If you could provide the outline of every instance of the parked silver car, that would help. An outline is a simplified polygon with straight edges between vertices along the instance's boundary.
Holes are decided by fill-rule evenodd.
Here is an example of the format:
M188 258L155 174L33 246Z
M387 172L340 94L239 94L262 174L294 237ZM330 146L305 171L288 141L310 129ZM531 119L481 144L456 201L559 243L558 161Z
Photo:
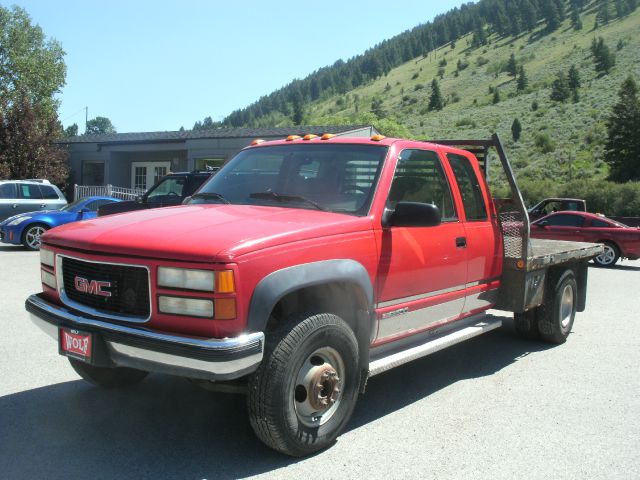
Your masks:
M57 187L46 180L0 180L0 222L9 217L22 213L43 210L57 210L68 204L62 192Z

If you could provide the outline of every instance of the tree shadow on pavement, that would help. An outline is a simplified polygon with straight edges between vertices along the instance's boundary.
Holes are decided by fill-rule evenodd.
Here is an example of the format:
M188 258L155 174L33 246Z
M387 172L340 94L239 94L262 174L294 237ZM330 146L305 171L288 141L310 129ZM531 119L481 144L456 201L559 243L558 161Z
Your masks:
M21 479L41 478L56 479L90 478L99 479L157 478L224 479L240 478L280 469L298 461L271 451L253 435L247 415L244 396L209 392L198 388L183 379L160 375L151 375L137 387L125 390L105 390L93 387L80 380L57 384L0 397L0 431L2 435L0 462L4 478ZM348 429L353 430L423 398L460 380L491 375L531 352L547 349L547 345L523 341L516 337L510 320L505 317L503 328L372 378L368 384L366 394L361 397Z

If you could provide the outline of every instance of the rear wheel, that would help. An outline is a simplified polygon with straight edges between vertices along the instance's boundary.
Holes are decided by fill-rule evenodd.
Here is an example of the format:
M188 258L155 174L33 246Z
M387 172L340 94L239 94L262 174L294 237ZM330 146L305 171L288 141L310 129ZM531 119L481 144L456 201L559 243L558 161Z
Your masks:
M570 270L565 270L560 276L549 275L547 289L544 302L537 310L538 326L540 337L545 341L558 344L565 342L571 330L574 321L577 305L578 292L577 291L577 285L574 273Z
M35 224L27 227L24 231L22 238L22 242L25 247L30 250L39 250L41 245L41 236L50 228L43 224Z
M132 386L142 381L149 373L145 371L125 367L107 368L94 366L81 361L70 358L68 359L73 369L86 381L94 385L106 388L119 388Z
M257 436L270 447L282 453L293 456L303 456L322 449L330 445L342 431L350 418L359 392L360 375L358 365L358 345L353 330L340 318L331 314L318 314L293 322L281 331L269 334L263 362L249 380L248 397L248 407L251 424Z
M594 258L594 263L600 266L605 267L610 267L614 265L618 260L620 255L618 247L614 244L609 242L604 242L604 249L603 253Z

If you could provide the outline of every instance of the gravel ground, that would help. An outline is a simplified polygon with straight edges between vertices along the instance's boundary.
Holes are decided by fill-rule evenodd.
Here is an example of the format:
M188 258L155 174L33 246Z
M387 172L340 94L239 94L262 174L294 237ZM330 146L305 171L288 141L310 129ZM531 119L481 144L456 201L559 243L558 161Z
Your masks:
M552 346L518 340L508 317L503 328L370 379L347 430L329 450L305 459L290 459L268 450L253 435L245 412L244 397L204 391L181 379L154 374L134 389L118 391L99 390L81 381L58 353L55 343L30 322L24 308L24 298L39 290L38 254L11 247L0 247L0 356L0 477L15 479L137 479L141 478L222 479L244 478L445 479L475 478L490 479L635 479L640 478L640 340L637 334L640 261L626 261L612 269L590 268L587 312L579 313L567 344Z

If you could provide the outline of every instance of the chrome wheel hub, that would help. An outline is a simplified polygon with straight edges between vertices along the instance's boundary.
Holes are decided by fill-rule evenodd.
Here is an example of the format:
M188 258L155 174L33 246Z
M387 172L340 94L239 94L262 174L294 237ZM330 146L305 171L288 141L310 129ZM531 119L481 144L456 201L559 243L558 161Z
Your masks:
M304 424L308 426L318 426L323 424L331 418L339 406L342 395L344 372L344 363L339 353L330 346L318 349L308 356L299 370L294 388L294 405L297 417Z
M41 235L44 234L45 230L43 227L32 227L27 231L26 236L26 241L29 246L34 249L40 248L41 242Z
M570 323L573 312L574 302L574 295L573 288L569 285L565 285L562 293L560 305L560 316L561 324L563 328L567 328Z
M614 249L610 246L605 244L603 253L596 257L596 260L602 265L608 265L612 263L614 261L615 257L615 253Z

